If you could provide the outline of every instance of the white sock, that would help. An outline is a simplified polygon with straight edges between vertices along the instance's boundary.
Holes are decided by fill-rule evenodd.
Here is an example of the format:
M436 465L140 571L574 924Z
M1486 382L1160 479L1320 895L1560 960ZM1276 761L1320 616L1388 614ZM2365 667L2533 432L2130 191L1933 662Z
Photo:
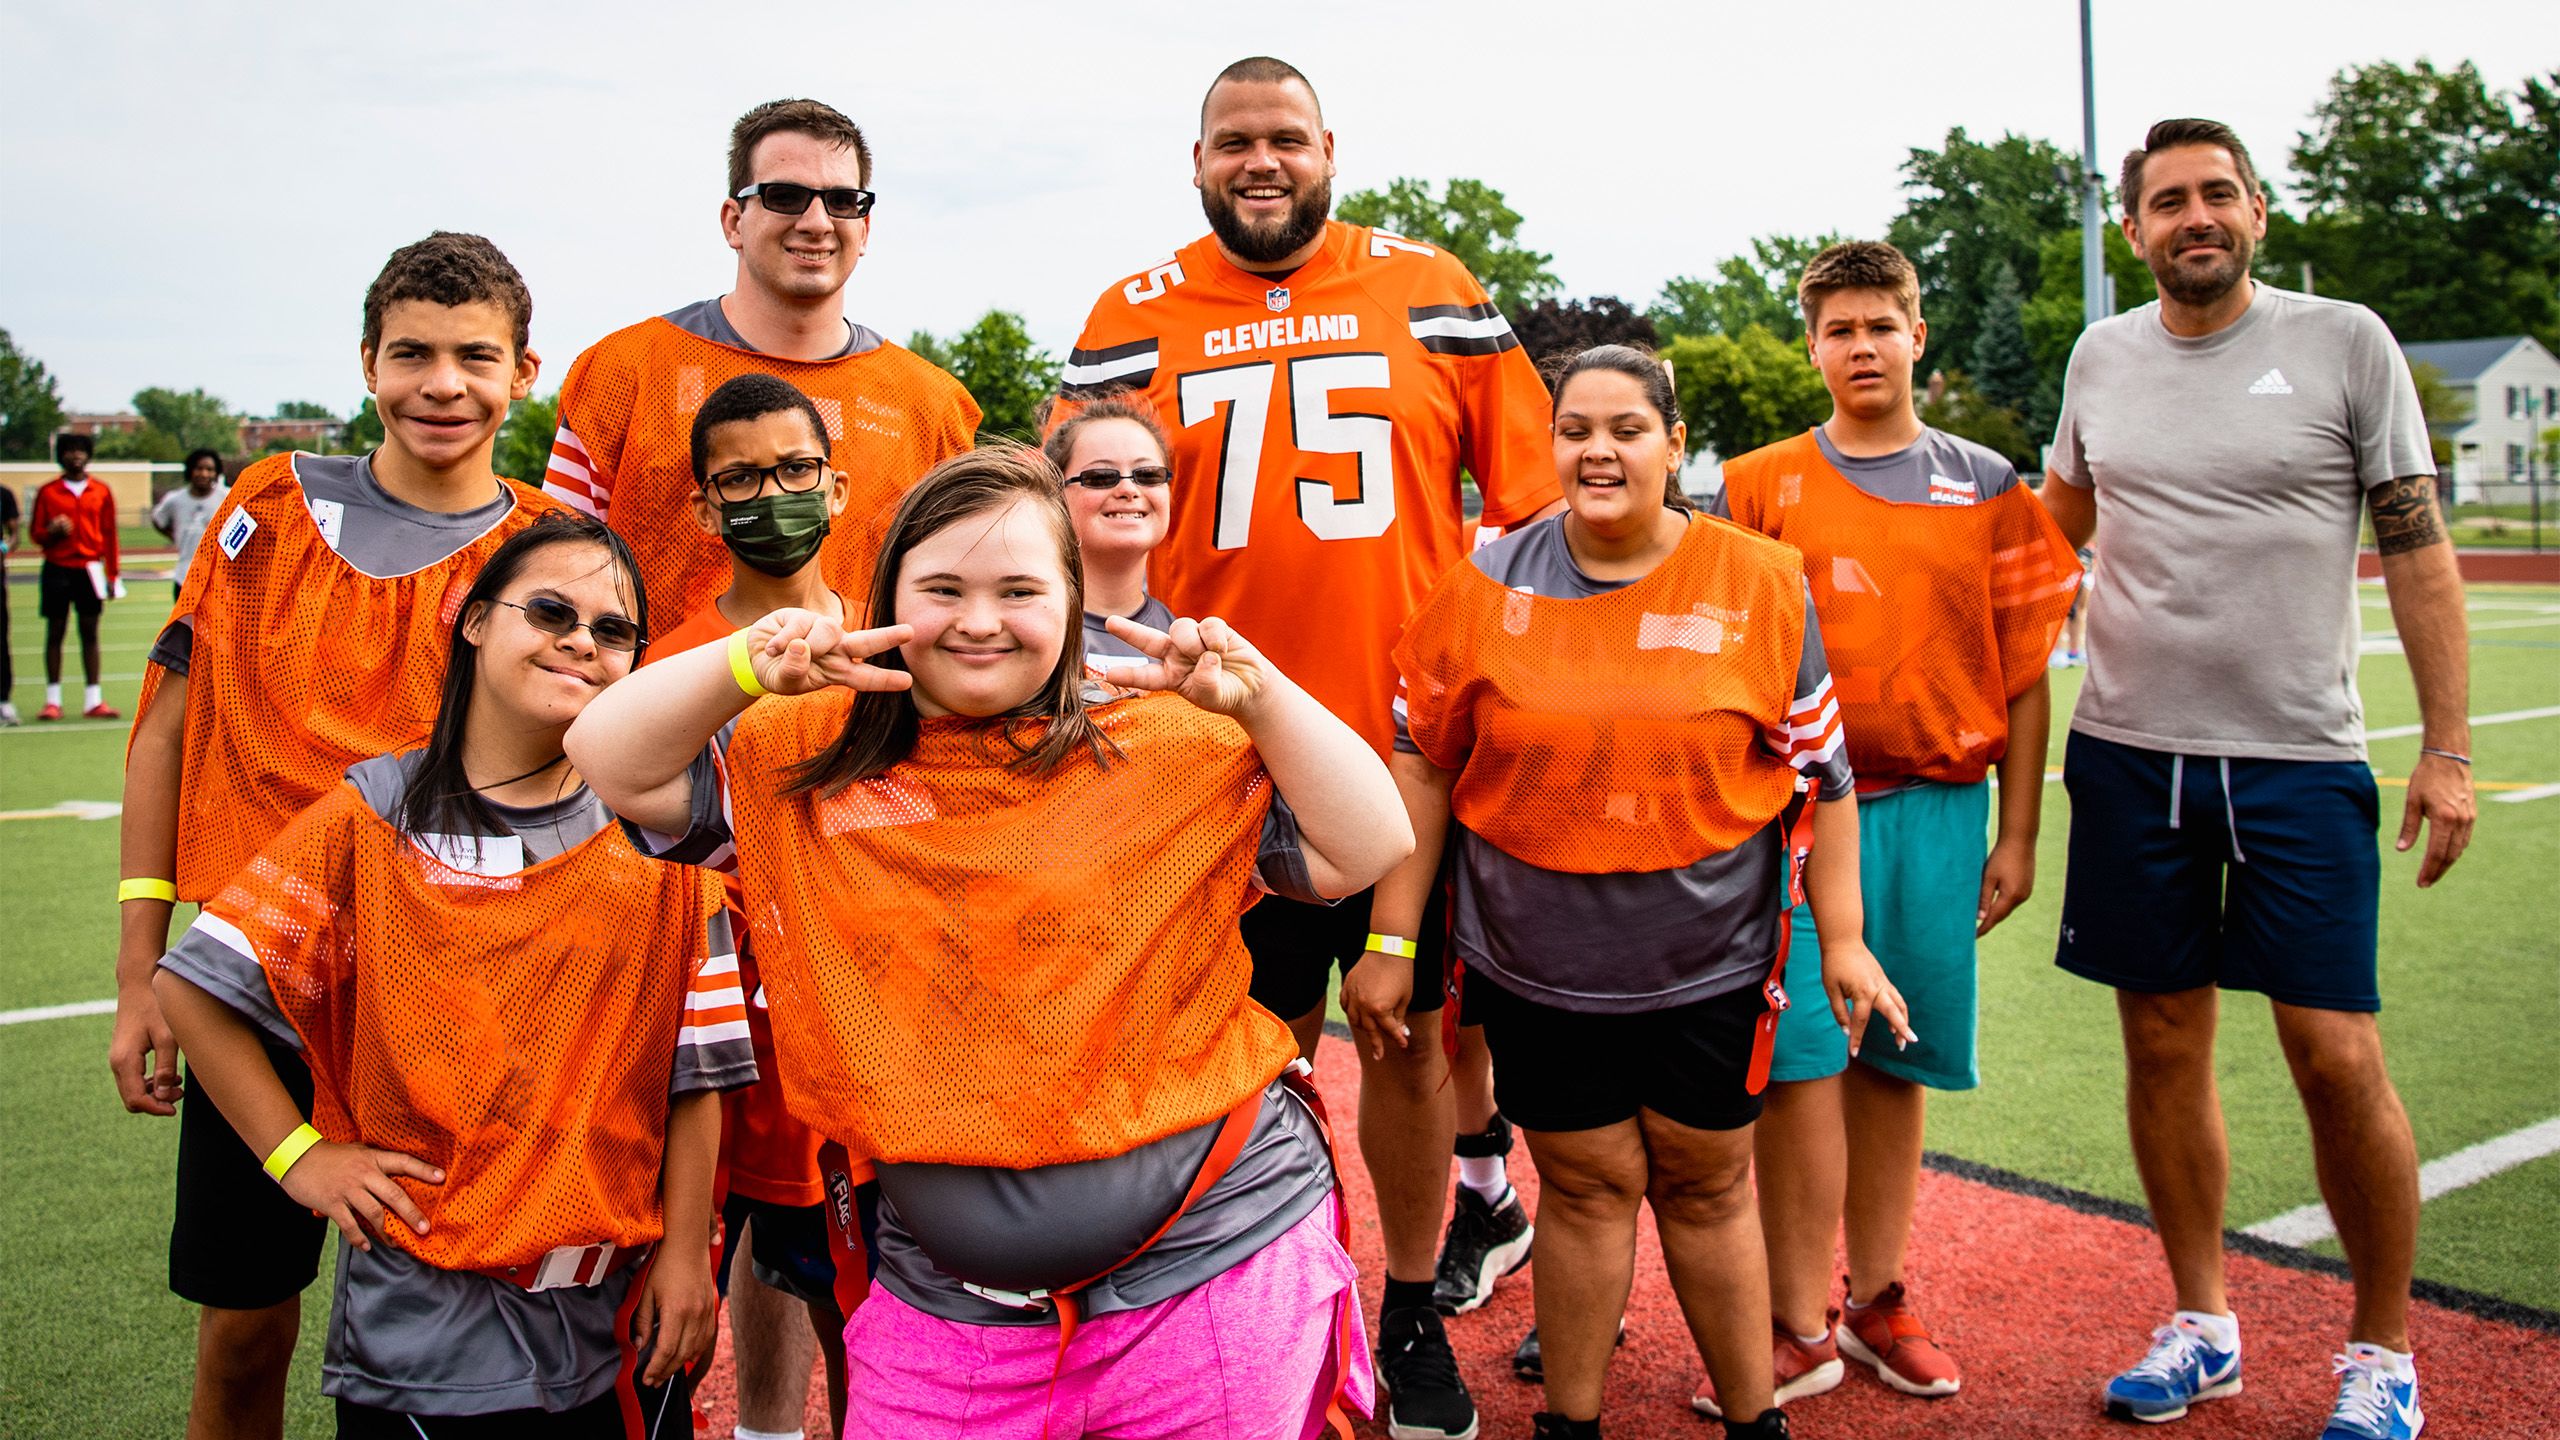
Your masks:
M2236 1314L2218 1314L2181 1310L2175 1313L2175 1322L2195 1328L2215 1349L2228 1353L2239 1350L2240 1333Z
M2378 1365L2395 1378L2404 1381L2415 1381L2414 1352L2396 1352L2381 1346L2362 1342L2352 1342L2348 1348L2351 1356L2368 1364Z
M805 1430L799 1429L788 1431L764 1431L742 1425L733 1428L733 1440L805 1440Z
M58 682L47 684L44 688L45 704L58 707L62 703L63 690L62 685Z
M1820 1343L1829 1337L1831 1332L1827 1329L1808 1335L1797 1335L1793 1336L1801 1343L1810 1346Z
M1503 1156L1461 1157L1458 1160L1460 1183L1497 1209L1510 1189Z
M92 684L84 686L84 708L96 708L104 704L102 685L98 684Z

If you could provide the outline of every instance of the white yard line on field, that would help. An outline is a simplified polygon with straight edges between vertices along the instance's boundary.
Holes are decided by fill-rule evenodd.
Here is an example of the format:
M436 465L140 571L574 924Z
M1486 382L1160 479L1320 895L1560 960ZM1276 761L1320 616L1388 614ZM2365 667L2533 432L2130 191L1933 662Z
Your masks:
M2469 717L2468 723L2474 727L2556 717L2560 717L2560 705L2494 713ZM2411 737L2421 735L2424 729L2422 724L2410 724L2366 731L2368 741Z
M0 1026L37 1021L112 1013L116 1003L113 998L6 1011L0 1011Z
M2430 1200L2477 1183L2527 1162L2560 1152L2560 1117L2555 1117L2430 1161L2419 1169L2421 1200ZM2260 1239L2301 1247L2332 1238L2337 1232L2324 1204L2314 1202L2252 1226L2243 1232Z

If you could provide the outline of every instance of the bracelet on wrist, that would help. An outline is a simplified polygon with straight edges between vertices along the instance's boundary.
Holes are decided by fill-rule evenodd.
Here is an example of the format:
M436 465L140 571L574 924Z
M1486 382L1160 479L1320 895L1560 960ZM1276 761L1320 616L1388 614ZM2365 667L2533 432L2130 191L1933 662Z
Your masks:
M174 904L178 898L174 883L166 879L144 878L127 878L120 881L117 888L117 899L119 903L137 899L154 899Z
M1416 941L1405 937L1371 933L1366 937L1365 950L1406 959L1413 959L1419 953Z
M728 658L733 677L744 694L751 700L764 698L771 693L757 677L751 661L751 640L748 630L740 630L733 633L728 646Z
M2432 756L2450 761L2468 768L2473 764L2470 756L2442 749L2421 746L2419 753L2423 756Z
M271 1178L281 1183L290 1169L303 1155L324 1138L307 1122L300 1125L283 1140L264 1160L263 1167Z

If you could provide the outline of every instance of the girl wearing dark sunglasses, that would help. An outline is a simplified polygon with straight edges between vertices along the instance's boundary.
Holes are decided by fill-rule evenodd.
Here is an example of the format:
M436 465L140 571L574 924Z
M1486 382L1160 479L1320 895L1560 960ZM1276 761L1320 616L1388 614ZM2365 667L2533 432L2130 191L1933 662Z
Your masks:
M1156 630L1168 629L1174 617L1167 606L1147 592L1146 560L1169 530L1172 497L1168 442L1148 406L1112 397L1086 405L1051 433L1042 449L1065 477L1064 499L1079 542L1084 587L1083 638L1088 666L1107 675L1111 665L1144 662L1144 653L1108 631L1107 619L1119 615Z
M550 514L496 549L456 611L440 707L425 746L361 762L241 873L164 959L154 989L202 1084L292 1200L335 1222L343 1235L328 1345L340 1436L435 1434L438 1417L522 1414L556 1436L626 1436L625 1406L636 1406L649 1436L686 1434L681 1368L707 1352L717 1328L707 1243L722 1091L755 1078L728 929L711 875L643 858L566 761L562 737L592 699L630 672L647 619L630 553L613 533L584 516ZM267 1058L261 1037L301 1050L316 1080L309 1126Z

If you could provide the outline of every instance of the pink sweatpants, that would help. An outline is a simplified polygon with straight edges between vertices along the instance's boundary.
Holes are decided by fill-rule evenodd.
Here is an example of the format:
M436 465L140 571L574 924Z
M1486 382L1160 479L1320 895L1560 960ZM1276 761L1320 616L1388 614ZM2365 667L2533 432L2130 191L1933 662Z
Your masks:
M1084 1321L1076 1330L1050 1402L1058 1333L1054 1326L978 1326L928 1316L876 1285L848 1323L848 1439L1076 1440L1084 1436L1129 1440L1305 1440L1322 1433L1325 1408L1337 1383L1336 1341L1348 1338L1348 1404L1363 1416L1371 1412L1375 1382L1358 1306L1353 1263L1335 1238L1334 1200L1330 1199L1262 1250L1206 1284L1152 1306Z

